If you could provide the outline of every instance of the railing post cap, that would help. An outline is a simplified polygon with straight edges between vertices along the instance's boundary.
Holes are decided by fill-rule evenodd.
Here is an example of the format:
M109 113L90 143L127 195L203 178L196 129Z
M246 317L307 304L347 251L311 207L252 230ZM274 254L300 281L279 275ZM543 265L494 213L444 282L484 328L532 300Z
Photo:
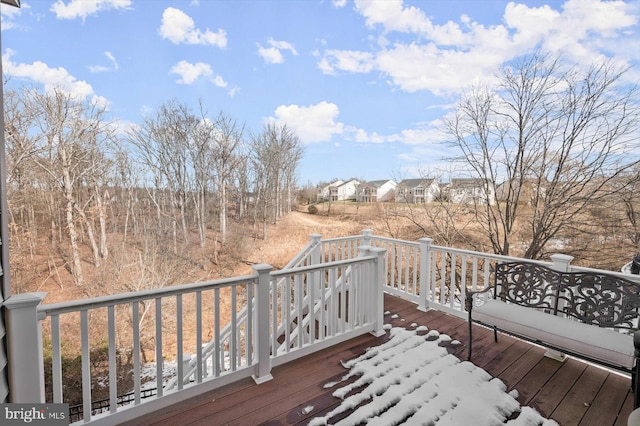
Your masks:
M269 271L273 270L273 266L263 263L261 264L256 264L252 266L253 270L257 272L262 272Z
M373 234L373 230L369 229L364 229L363 231L362 229L362 234L366 236L371 236Z
M321 240L322 236L323 235L316 233L312 233L314 234L310 234L310 237L312 241L316 242Z
M3 306L9 309L18 309L38 306L44 299L47 294L46 292L36 292L32 293L24 293L10 296L7 300L4 301Z
M574 257L570 255L563 254L557 253L559 254L554 254L550 256L551 261L564 262L568 263L571 262L574 258Z
M432 238L424 237L422 238L421 238L417 241L429 244L433 243L434 240Z

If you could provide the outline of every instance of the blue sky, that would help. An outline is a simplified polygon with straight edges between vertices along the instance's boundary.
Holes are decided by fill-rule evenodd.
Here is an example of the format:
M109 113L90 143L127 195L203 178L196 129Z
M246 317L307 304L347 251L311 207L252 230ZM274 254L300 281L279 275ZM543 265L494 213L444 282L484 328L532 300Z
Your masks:
M386 0L91 0L23 1L20 9L2 5L2 57L4 74L10 85L34 85L45 88L56 87L107 103L111 117L124 129L140 121L142 116L172 98L196 108L200 99L213 117L221 110L257 133L269 119L284 123L295 130L306 148L299 175L300 183L355 177L367 180L452 174L445 159L453 155L440 128L443 117L449 114L462 90L470 85L490 82L500 66L524 53L540 48L564 55L568 60L586 64L605 55L632 67L625 77L640 84L640 0L618 1L578 0L561 1L435 0L414 1Z

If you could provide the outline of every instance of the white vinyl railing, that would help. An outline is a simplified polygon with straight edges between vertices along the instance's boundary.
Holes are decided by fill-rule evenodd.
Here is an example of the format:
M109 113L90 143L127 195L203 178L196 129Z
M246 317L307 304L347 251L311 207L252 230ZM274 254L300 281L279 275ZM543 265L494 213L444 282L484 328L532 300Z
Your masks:
M82 395L80 414L72 420L95 424L110 424L128 419L158 408L154 401L164 405L182 400L194 394L196 388L201 392L250 376L258 383L271 379L271 367L365 333L383 334L383 250L360 246L358 257L273 271L269 265L256 265L254 275L56 304L37 306L42 298L34 296L26 304L18 298L7 305L12 339L31 343L31 352L36 352L39 362L23 366L17 357L11 364L26 381L12 383L12 387L23 402L69 402L66 395L72 391L73 382L65 378L67 353L78 353L81 373L75 392ZM47 371L51 387L44 390L43 349L52 359ZM148 368L145 358L153 358L157 361L151 373L154 379L146 384L143 377ZM120 359L131 357L132 369L123 380ZM96 393L102 389L108 395L100 406L96 405ZM22 332L25 327L16 325L20 318L28 318L29 336ZM169 379L176 386L167 388L166 366L174 368ZM40 376L39 380L28 381L29 374ZM123 406L122 394L128 394L127 405ZM195 370L190 369L190 359L195 359ZM33 388L24 390L24 382ZM299 264L309 264L302 259Z
M317 234L281 271L272 271L269 265L256 265L254 275L39 307L43 294L14 295L6 302L10 361L10 383L15 402L45 400L45 390L41 383L43 350L41 326L45 330L44 349L51 358L51 388L46 390L46 401L61 402L71 385L64 375L64 352L78 353L81 365L82 421L107 424L124 412L122 394L129 393L128 407L146 407L150 410L242 378L253 376L257 383L270 379L272 367L366 332L382 333L383 291L413 301L420 310L436 309L462 317L466 316L464 302L467 291L481 289L493 282L496 263L523 259L433 245L432 239L425 238L412 242L376 236L368 229L360 235L323 240ZM551 262L530 261L564 271L595 270L570 266L571 256L551 255ZM130 381L123 384L118 359L130 356L133 369ZM148 368L147 358L158 360L152 372L153 381L145 384L142 372ZM108 389L103 408L95 408L95 394L102 387ZM172 365L175 371L166 374L166 365ZM106 357L101 363L93 360L98 355ZM155 391L145 399L151 387Z

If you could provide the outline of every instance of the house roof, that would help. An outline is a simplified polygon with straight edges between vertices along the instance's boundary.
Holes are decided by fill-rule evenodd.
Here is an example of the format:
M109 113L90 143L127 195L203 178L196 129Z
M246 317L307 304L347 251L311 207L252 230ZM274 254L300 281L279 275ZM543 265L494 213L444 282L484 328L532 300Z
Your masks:
M450 187L454 188L457 187L473 187L484 186L486 182L485 180L478 178L455 178L451 180Z
M406 179L402 180L399 184L399 186L414 187L420 186L421 185L426 186L431 185L433 181L434 183L435 178L426 178L422 179Z
M363 185L367 186L371 186L379 188L380 187L388 182L391 182L395 184L396 183L392 180L388 179L384 180L377 180L365 182Z

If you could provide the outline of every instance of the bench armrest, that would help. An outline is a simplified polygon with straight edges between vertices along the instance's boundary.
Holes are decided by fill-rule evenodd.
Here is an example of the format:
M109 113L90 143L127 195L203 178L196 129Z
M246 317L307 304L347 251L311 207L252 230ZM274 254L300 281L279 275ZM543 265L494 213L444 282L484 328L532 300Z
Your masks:
M489 285L483 289L474 291L469 291L466 293L465 308L466 311L471 312L473 305L473 298L475 295L485 293L493 289L494 287L493 285ZM639 345L640 343L640 335L639 337Z

